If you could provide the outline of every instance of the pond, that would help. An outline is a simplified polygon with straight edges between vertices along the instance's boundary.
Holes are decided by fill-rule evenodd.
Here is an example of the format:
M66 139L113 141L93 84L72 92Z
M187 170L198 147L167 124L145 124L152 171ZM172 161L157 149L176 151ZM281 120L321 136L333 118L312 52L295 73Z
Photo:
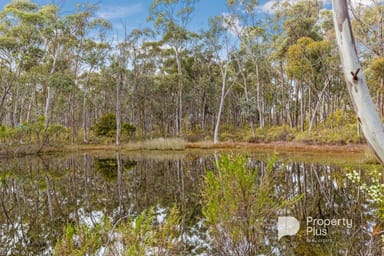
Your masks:
M183 255L220 255L212 249L212 239L203 224L201 192L204 185L203 181L207 170L214 170L216 157L223 154L244 154L244 153L206 151L158 152L87 152L70 155L49 155L0 160L0 255L53 255L56 242L61 238L68 223L93 225L108 217L113 223L126 216L134 216L152 207L159 216L166 214L167 210L176 204L181 213L187 242ZM380 255L380 240L372 235L373 226L379 221L375 219L374 210L368 199L346 176L346 163L330 156L323 157L322 161L314 161L312 157L279 155L273 166L273 172L277 174L272 196L284 200L297 197L296 201L275 213L273 218L265 221L263 243L260 247L260 255L359 255L370 251L374 255ZM294 216L300 223L300 230L295 234L278 239L277 216ZM272 153L264 152L246 152L249 164L257 167L261 172L265 171ZM368 167L355 160L352 168L363 173ZM327 219L331 224L324 226Z

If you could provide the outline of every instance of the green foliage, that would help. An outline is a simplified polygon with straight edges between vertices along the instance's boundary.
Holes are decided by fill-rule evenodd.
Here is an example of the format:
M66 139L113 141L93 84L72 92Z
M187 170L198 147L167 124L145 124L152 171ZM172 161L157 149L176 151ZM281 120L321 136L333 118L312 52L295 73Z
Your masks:
M338 109L329 116L326 121L326 127L337 130L343 129L343 127L347 124L352 124L356 123L357 120L355 114L350 111L344 111L340 109Z
M116 118L115 114L111 113L108 113L101 117L95 125L94 127L94 131L97 136L112 136L116 130Z
M260 128L256 130L256 136L252 138L251 138L250 142L258 142L262 141L263 142L284 141L290 141L294 139L294 129L292 129L288 126L286 125L282 125L284 126L275 126L264 129L260 129Z
M328 144L337 144L358 143L362 143L364 139L362 132L359 132L359 127L355 115L350 111L344 111L340 110L337 110L328 117L325 123L325 127L318 127L310 132L309 131L299 132L295 135L295 140L309 143Z
M298 80L302 80L304 78L303 77L307 76L312 73L311 70L311 63L309 59L307 58L305 49L307 45L314 41L310 38L306 37L303 38L301 38L296 42L298 43L291 46L290 46L286 54L286 57L288 61L287 73L289 76Z
M169 214L164 223L156 223L156 213L152 207L149 211L145 211L135 218L131 218L126 225L121 226L118 230L122 235L124 244L126 245L125 254L135 256L141 256L148 255L149 250L154 255L179 255L182 250L181 243L179 239L180 233L179 227L181 223L180 213L175 206L170 210Z
M45 125L45 120L43 116L39 116L36 121L29 123L25 122L15 127L10 127L0 126L0 142L9 145L18 143L19 144L37 143L37 144L50 142L51 143L56 143L65 141L69 135L70 131L63 126L55 124L47 127Z
M384 178L382 174L383 170L381 166L376 165L372 165L369 169L364 172L364 175L361 174L363 173L354 169L346 168L345 170L349 173L345 174L350 181L358 186L359 190L363 192L364 194L368 196L368 202L373 205L375 209L375 213L379 219L379 223L380 225L384 224ZM384 235L382 235L382 239L384 243Z
M108 181L115 181L118 175L118 167L117 160L113 158L96 158L94 161L94 167L102 176L102 177ZM135 166L136 166L137 162L135 161L127 160L123 160L122 163L122 172L125 171L129 170Z
M129 137L130 137L135 133L136 129L136 128L133 124L129 123L123 123L122 126L122 134L124 134L128 136Z
M116 118L115 114L111 113L108 113L101 117L98 122L97 122L93 128L96 135L97 136L114 136L116 133ZM129 123L123 123L121 129L122 134L127 136L130 137L133 135L136 130L136 128L133 124Z
M382 86L384 82L384 57L379 57L374 59L366 71L367 78L368 80L368 84L376 90L380 90L380 92L384 92L384 88L382 88Z
M0 143L4 143L6 138L7 138L9 133L8 128L2 125L0 125Z
M288 63L287 70L287 74L291 77L300 81L304 81L308 82L319 81L323 79L323 75L322 71L327 68L329 68L329 63L331 63L331 44L327 41L316 41L311 38L307 37L303 37L298 39L296 44L290 46L286 54L286 56Z
M358 128L357 123L353 124L348 124L344 125L339 129L337 130L329 128L320 128L313 130L310 132L306 131L297 133L294 140L311 144L327 144L344 145L350 143L358 144L364 142L364 138L362 132L358 133Z
M279 202L273 195L274 176L273 169L276 160L271 159L264 174L261 170L248 166L248 157L242 156L223 156L216 160L216 170L207 172L204 182L204 188L202 193L203 201L203 206L202 211L212 236L215 249L222 255L257 255L263 252L262 240L265 229L264 224L273 219L277 209L278 209L288 202Z
M181 233L179 227L181 223L180 214L176 207L173 207L164 221L160 223L157 220L157 214L153 207L148 211L144 211L136 217L131 216L124 217L118 220L114 225L107 219L102 220L102 222L97 224L93 227L89 227L83 224L73 226L69 224L64 231L62 238L58 241L55 247L55 255L69 255L73 256L88 255L94 255L101 251L102 246L107 255L128 255L133 256L156 255L182 255L182 250L181 241L179 237Z
M55 255L79 256L86 255L91 255L95 254L100 247L103 241L106 237L103 229L107 228L101 224L98 224L93 227L88 227L87 225L83 224L75 226L68 224L64 231L63 238L59 240L55 247ZM110 227L110 223L105 222L106 226Z

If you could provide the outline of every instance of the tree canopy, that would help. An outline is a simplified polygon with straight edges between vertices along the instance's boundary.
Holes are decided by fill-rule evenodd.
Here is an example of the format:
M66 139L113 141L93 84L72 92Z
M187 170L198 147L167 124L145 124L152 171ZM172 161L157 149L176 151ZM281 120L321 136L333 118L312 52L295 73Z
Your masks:
M227 1L227 13L219 17L212 17L208 27L198 32L191 29L189 25L194 16L195 1L154 1L148 11L149 28L125 30L125 35L117 42L108 37L116 31L109 22L96 16L97 5L79 5L75 12L61 16L59 7L53 4L39 5L30 1L11 1L0 13L0 126L17 130L24 124L34 124L44 117L46 127L57 125L70 130L72 142L86 141L94 135L92 129L107 113L113 113L121 123L129 123L136 127L135 136L139 138L166 136L181 136L187 138L213 138L217 141L230 138L228 131L243 131L239 139L250 140L263 136L263 129L273 127L285 127L302 132L335 128L328 120L341 113L346 125L357 125L351 115L352 106L343 81L330 12L322 9L322 1L311 0L285 1L275 5L274 11L268 15L259 15L258 1ZM366 72L374 102L382 115L384 111L383 66L382 22L377 22L383 10L380 4L369 7L354 9L353 24L362 56L362 64ZM25 138L18 143L24 143L29 140Z

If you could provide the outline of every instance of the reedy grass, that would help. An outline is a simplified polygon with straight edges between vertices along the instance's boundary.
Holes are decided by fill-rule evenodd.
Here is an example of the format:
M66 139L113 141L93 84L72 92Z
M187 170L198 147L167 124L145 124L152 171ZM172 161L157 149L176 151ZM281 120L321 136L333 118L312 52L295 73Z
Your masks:
M157 139L146 140L142 142L137 142L139 149L144 150L182 150L186 148L187 147L187 143L184 139L178 138L155 138Z

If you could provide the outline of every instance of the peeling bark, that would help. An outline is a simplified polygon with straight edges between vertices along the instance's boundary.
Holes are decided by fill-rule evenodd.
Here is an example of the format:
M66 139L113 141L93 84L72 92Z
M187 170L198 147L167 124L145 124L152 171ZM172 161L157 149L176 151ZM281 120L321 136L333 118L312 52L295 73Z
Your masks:
M350 19L349 17L347 0L332 0L333 8L333 14L336 37L340 56L347 87L359 121L367 142L371 146L380 162L384 164L384 128L369 92L364 74L361 70L354 39L352 32Z

